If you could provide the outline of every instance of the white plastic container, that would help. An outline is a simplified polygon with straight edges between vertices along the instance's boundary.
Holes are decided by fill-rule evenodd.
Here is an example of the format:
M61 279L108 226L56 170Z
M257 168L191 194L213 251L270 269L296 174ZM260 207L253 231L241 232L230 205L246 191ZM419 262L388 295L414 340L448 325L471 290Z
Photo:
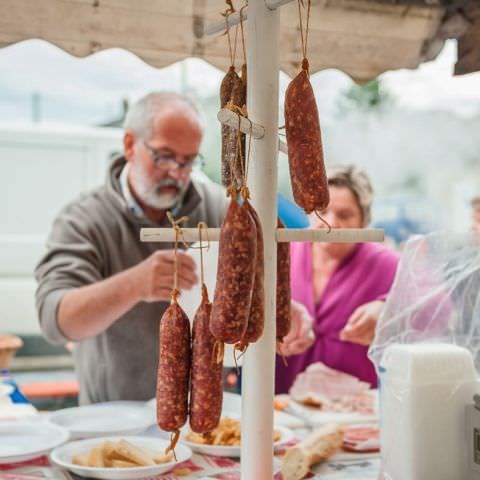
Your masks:
M437 344L390 345L384 352L380 369L380 404L382 459L382 473L380 478L387 480L461 480L466 478L467 464L467 441L465 425L465 407L470 404L477 387L476 374L471 353L467 349L453 345L437 343Z

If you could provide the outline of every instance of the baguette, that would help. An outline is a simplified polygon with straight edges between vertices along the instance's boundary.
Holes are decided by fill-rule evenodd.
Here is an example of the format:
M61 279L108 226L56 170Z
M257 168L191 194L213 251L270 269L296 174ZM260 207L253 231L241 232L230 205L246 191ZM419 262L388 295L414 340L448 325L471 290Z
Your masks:
M328 424L316 430L307 437L301 442L293 447L288 449L282 460L282 465L281 469L283 480L299 480L305 477L308 473L311 465L325 461L339 450L343 442L343 433L339 426L332 424Z

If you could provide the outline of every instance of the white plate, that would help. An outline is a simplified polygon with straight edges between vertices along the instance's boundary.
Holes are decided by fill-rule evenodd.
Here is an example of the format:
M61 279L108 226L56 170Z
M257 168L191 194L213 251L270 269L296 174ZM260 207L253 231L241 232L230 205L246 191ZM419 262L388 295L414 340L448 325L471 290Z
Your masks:
M29 460L43 455L48 453L54 448L68 440L69 436L68 430L62 427L39 421L25 422L13 421L15 422L8 422L0 423L0 463L12 463Z
M181 433L180 442L190 447L192 451L202 454L221 457L240 457L241 450L240 446L227 446L211 445L199 444L186 440L185 436L187 432L186 431ZM274 451L275 451L294 438L294 434L289 428L278 426L274 426L274 430L280 432L281 437L278 441L273 443Z
M0 397L6 396L11 394L14 390L13 386L5 383L0 383Z
M156 422L151 408L147 408L144 402L107 402L99 404L77 407L59 410L51 414L48 418L49 422L59 425L68 429L70 433L71 439L105 436L106 435L123 435L134 434L142 432Z
M86 467L73 464L72 459L73 455L80 454L86 454L92 448L100 443L108 440L113 441L117 441L121 438L141 448L145 448L157 452L163 452L169 444L170 441L156 438L137 436L123 436L121 437L103 437L86 439L68 443L53 450L50 456L52 462L59 466L68 470L76 474L84 477L108 480L124 480L137 479L155 476L172 469L178 464L187 460L191 457L192 453L188 447L178 444L175 448L175 453L178 460L162 464L151 466L124 468L104 468Z

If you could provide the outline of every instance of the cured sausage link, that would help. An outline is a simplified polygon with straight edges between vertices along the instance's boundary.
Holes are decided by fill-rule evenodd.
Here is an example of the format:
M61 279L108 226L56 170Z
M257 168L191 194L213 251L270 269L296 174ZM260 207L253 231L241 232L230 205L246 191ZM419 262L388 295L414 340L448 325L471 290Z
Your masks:
M312 87L305 68L300 73L291 81L287 89L285 99L285 124L288 147L288 155L292 189L295 202L308 213L323 211L329 204L329 193L323 155L323 151L318 111Z
M231 178L229 158L229 152L235 151L235 144L230 144L230 127L222 124L221 129L222 145L221 168L221 174L222 184L227 187L231 184ZM235 69L232 65L223 79L220 88L220 104L221 108L224 108L230 100L235 79L239 77L235 70Z
M233 173L237 188L240 188L244 186L245 175L246 135L234 128L230 128L230 133L229 144L236 145L230 158L231 164L233 167ZM243 111L246 105L246 83L237 75L233 83L232 93L230 103L231 107L239 107ZM240 145L238 145L238 136L240 136ZM234 110L238 113L238 109ZM236 151L240 149L240 153Z
M192 338L192 358L191 381L190 412L190 426L193 431L201 434L210 432L218 425L221 414L223 394L223 363L214 358L213 353L216 340L211 333L209 327L212 305L207 299L205 286L203 286L204 293L201 304L196 313L193 321Z
M291 327L291 298L290 275L290 244L286 242L277 242L277 277L276 300L276 336L280 343L289 332ZM280 219L278 219L278 228L284 228L284 226Z
M256 235L257 255L255 265L255 274L250 313L248 320L247 329L239 345L239 349L242 350L250 343L256 342L262 336L264 329L264 247L262 227L257 212L247 200L245 203L255 224L257 236Z
M228 126L222 125L221 129L222 143L221 170L221 177L222 183L225 187L229 187L232 179L231 170L231 166L235 160L235 156L237 140L235 130ZM220 89L220 104L221 108L227 107L232 98L232 93L235 85L242 81L232 65L222 81Z
M241 340L246 331L251 305L252 288L255 276L256 248L256 231L255 224L245 204L241 206L233 196L228 209L221 229L219 249L219 256L217 274L217 279L212 310L210 329L215 338L221 342L233 344Z
M223 79L220 88L220 102L221 108L225 107L225 106L230 100L233 87L234 78L239 76L235 71L235 67L231 66L226 74Z
M173 432L177 431L186 423L188 412L188 399L190 368L190 323L188 317L175 300L163 314L160 323L160 346L156 396L157 404L157 422L160 428L166 431Z

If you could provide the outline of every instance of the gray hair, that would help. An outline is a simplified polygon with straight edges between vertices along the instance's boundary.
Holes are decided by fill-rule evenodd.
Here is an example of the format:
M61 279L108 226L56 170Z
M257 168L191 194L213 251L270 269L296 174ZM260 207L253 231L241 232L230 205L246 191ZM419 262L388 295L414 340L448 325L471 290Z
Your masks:
M353 165L336 165L328 168L327 176L329 185L339 187L346 187L352 192L362 213L363 222L365 226L369 224L371 220L371 208L373 200L373 189L368 175L361 169Z
M150 137L152 130L154 116L161 110L167 108L173 108L178 109L192 113L198 119L199 125L202 131L204 130L204 123L202 115L193 101L187 97L177 93L171 92L153 92L144 96L131 105L126 115L123 127L141 137L146 138Z

